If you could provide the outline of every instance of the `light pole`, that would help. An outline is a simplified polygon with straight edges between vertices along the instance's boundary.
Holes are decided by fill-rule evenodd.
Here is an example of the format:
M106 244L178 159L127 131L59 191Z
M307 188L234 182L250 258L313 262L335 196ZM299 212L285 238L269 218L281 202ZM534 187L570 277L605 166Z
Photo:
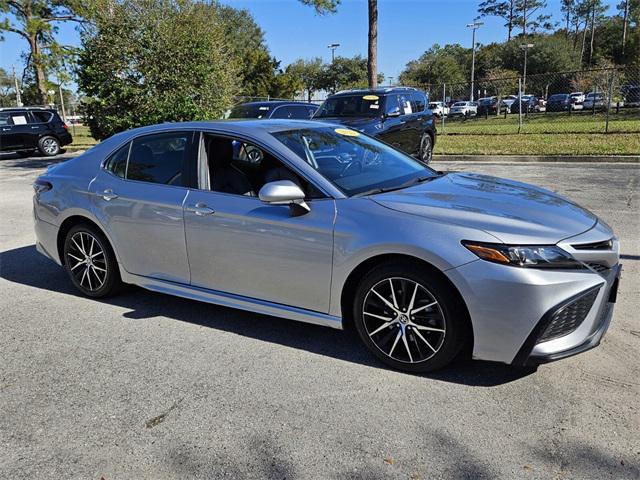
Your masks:
M333 44L329 44L327 47L331 49L332 57L332 63L334 62L335 58L335 50L341 45L338 43L331 43Z
M482 22L474 22L466 25L466 27L472 29L472 55L471 78L470 101L474 101L474 86L475 66L475 62L476 44L475 40L476 30L485 24Z
M523 85L522 87L523 93L526 93L526 89L527 67L527 61L528 51L529 49L534 47L534 44L521 44L520 47L524 52L524 57L523 78Z

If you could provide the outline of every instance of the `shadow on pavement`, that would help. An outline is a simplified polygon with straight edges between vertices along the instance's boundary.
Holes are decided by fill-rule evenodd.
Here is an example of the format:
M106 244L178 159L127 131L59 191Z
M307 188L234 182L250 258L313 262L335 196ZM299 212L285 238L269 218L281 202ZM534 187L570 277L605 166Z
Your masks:
M65 152L63 149L60 154L52 157L48 157L38 154L34 154L27 157L14 153L4 153L0 154L0 167L5 168L34 169L45 168L52 165L66 161L78 155L78 152Z
M249 337L343 360L377 368L387 368L372 356L353 334L318 326L253 313L160 294L132 286L127 286L124 291L113 297L99 301L129 309L124 318L143 320L160 316L222 330ZM0 277L12 282L61 294L80 296L68 279L64 270L37 252L34 244L6 251L0 253ZM474 361L462 356L447 369L423 376L431 379L473 386L491 387L515 381L532 373L534 369L520 369L497 363Z

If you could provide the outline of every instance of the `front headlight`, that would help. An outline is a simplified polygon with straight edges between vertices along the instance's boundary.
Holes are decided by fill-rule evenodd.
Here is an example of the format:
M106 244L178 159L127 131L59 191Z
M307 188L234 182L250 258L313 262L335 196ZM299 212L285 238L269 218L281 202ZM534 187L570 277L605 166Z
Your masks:
M468 241L463 241L462 244L481 259L501 264L520 267L539 268L572 269L582 269L586 268L583 264L572 257L569 253L554 245L530 246L517 246L501 244L483 243Z

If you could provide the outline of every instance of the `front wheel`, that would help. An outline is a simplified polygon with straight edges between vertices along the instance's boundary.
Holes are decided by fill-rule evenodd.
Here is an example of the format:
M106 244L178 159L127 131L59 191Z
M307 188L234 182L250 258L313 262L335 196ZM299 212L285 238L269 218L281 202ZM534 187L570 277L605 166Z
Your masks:
M433 142L431 136L426 133L422 136L421 140L419 154L419 160L426 165L427 165L431 162L433 154Z
M372 353L386 364L396 369L411 372L429 372L443 367L452 361L464 345L465 337L465 311L461 309L449 285L436 275L408 263L395 262L380 265L369 272L363 279L358 288L354 304L354 320L359 336Z

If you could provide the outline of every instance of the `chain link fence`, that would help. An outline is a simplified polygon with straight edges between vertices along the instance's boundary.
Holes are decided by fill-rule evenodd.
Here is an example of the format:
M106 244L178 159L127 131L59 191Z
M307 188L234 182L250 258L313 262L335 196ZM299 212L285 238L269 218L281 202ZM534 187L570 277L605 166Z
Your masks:
M428 92L432 108L438 116L439 134L474 135L492 135L526 133L549 134L627 133L640 134L640 67L629 67L542 74L496 79L479 79L473 82L416 86Z

